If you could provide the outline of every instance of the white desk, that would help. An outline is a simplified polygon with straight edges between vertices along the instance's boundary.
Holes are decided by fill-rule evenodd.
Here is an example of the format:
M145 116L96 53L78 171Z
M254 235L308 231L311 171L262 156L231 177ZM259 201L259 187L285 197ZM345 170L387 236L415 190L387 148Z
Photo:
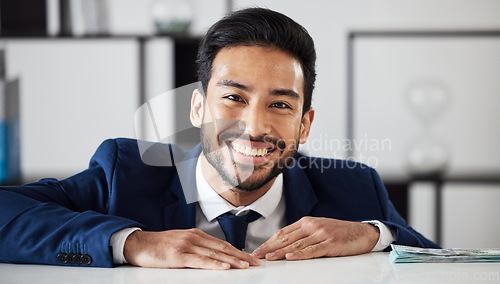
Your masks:
M393 282L402 283L441 283L500 282L500 263L468 263L394 264L390 263L388 259L388 253L372 253L363 255L350 257L326 258L303 261L279 261L271 262L263 261L260 267L252 267L246 270L212 271L189 269L154 269L125 266L114 268L96 268L31 265L0 264L0 283L111 283L115 284L128 283L132 284L143 283L215 283L220 284L229 283L233 284L248 283L303 283L307 284L326 283L389 283Z

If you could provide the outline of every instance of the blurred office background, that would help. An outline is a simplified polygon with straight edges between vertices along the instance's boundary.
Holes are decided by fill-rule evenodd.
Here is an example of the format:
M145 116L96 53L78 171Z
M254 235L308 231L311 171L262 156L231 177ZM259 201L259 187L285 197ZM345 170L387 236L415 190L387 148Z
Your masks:
M94 1L99 24L91 26L79 17L85 17L82 1L39 0L45 6L45 28L41 31L25 29L20 31L2 26L0 42L5 53L6 78L19 79L20 146L22 181L27 182L46 177L64 178L85 169L92 154L104 139L116 137L135 137L134 114L141 104L169 90L195 81L193 63L197 43L208 27L229 11L252 6L267 7L284 13L304 26L315 40L317 52L317 81L313 102L316 113L310 139L301 150L311 155L338 158L353 158L376 168L389 189L391 197L412 226L444 247L500 247L500 227L497 220L500 213L500 111L500 0L333 0L329 1L197 0L120 0ZM188 128L189 95L169 101L165 107L166 127L170 133ZM181 25L163 26L162 20L178 17ZM72 27L62 20L61 13L65 8L71 17ZM22 1L1 1L2 24L5 18L5 3ZM24 8L28 11L34 7L27 4Z

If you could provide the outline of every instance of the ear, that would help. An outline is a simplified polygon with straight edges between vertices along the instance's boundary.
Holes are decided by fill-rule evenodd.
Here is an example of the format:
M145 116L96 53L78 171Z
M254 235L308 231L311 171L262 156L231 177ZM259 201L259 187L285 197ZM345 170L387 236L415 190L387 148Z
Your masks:
M299 142L302 144L306 143L307 140L309 135L312 123L314 119L314 114L315 112L313 108L311 107L304 115L302 119L301 126Z
M196 88L193 92L191 101L191 105L190 118L191 122L194 127L200 128L203 120L204 106L204 97L202 93L197 89Z

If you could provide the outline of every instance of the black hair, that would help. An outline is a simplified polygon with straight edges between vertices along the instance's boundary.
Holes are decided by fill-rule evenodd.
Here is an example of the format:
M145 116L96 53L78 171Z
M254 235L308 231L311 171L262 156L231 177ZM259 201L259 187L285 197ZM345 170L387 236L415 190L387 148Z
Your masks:
M280 13L264 8L246 8L232 13L215 23L208 31L200 44L197 57L198 79L201 82L205 95L211 75L213 61L219 51L225 47L246 46L252 46L254 45L275 47L289 54L293 57L298 60L302 68L304 76L304 84L303 88L304 96L303 114L310 109L316 74L315 68L316 54L313 40L306 29L288 17Z

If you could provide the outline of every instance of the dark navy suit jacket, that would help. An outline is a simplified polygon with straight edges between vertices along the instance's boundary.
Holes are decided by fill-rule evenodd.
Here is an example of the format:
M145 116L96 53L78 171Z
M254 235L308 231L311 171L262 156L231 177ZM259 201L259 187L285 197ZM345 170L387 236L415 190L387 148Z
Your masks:
M156 231L195 228L196 202L187 202L195 192L195 170L196 160L200 152L200 145L188 152L177 151L171 145L161 144L150 148L141 156L136 139L116 139L105 141L98 149L92 158L88 169L65 180L45 179L38 182L14 187L1 187L0 192L0 262L79 265L113 267L113 260L109 240L113 233L124 228L136 226L147 230ZM380 220L397 232L396 244L425 247L436 247L436 245L409 227L390 202L384 185L375 170L363 164L338 160L315 158L297 154L292 164L284 173L284 191L286 203L286 217L288 225L305 216L314 216L356 221L369 220ZM173 164L158 166L153 162L171 159L175 161L183 161L182 166ZM181 153L182 159L174 158L176 152Z

